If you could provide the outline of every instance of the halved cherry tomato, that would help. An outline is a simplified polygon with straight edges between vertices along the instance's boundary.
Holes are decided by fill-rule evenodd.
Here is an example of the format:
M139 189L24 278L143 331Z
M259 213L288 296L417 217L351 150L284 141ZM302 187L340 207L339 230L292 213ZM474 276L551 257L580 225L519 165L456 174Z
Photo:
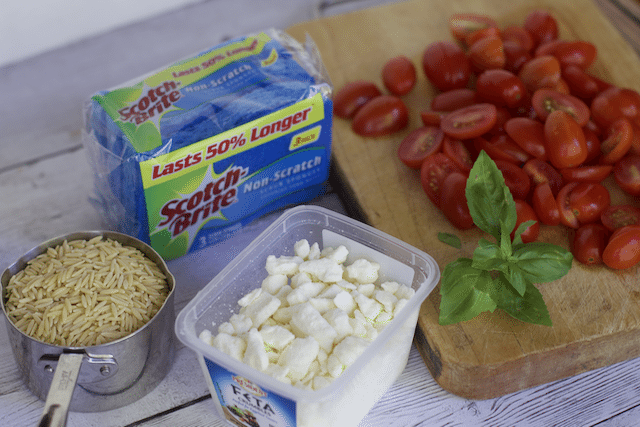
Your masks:
M335 115L341 118L348 119L353 118L357 111L368 101L382 94L380 90L373 82L361 80L346 83L335 95L333 101L333 110Z
M480 70L495 69L503 68L506 62L506 59L501 38L498 36L490 35L477 40L470 46L467 54L472 65Z
M536 186L545 182L549 184L554 196L557 196L564 184L562 176L552 165L547 162L537 158L533 158L524 163L523 170L531 179L532 185Z
M441 121L441 127L444 133L455 138L462 139L470 139L481 135L489 131L495 125L497 118L497 111L494 104L483 103L455 110L443 117Z
M601 215L601 223L609 230L613 232L619 228L629 225L640 225L640 208L626 204L621 205L611 205L606 209L605 209Z
M569 65L562 68L562 77L567 83L570 89L570 92L581 99L592 99L600 90L598 83L587 73L581 68L575 65Z
M479 102L479 98L475 90L468 88L461 88L457 89L454 89L437 94L432 100L430 106L431 110L437 111L448 112L461 108L473 105Z
M509 189L514 199L526 199L529 193L531 186L531 181L528 175L518 166L511 162L500 160L495 160L494 162L504 177L505 183Z
M518 76L531 92L541 88L546 88L555 87L558 83L561 77L561 69L559 61L554 57L550 55L535 57L524 63L519 69Z
M562 66L573 65L577 66L585 70L593 63L597 55L597 48L590 42L582 40L574 40L558 45L552 54L559 60Z
M583 131L576 121L567 113L562 110L555 110L549 114L544 125L546 145L546 151L552 165L559 169L579 166L586 160L588 153Z
M540 45L551 41L557 39L558 35L558 28L556 19L546 10L534 10L528 14L525 18L523 26L532 36L536 45Z
M571 208L569 201L569 195L574 188L580 184L577 182L570 182L562 187L562 188L556 197L556 202L559 210L560 216L560 222L568 227L576 229L579 228L580 224L575 214Z
M465 36L464 42L468 48L477 41L481 39L489 36L501 38L501 32L499 28L495 27L485 27L487 28L482 28L469 33Z
M540 226L539 220L534 210L526 201L519 199L514 199L517 215L516 224L511 234L512 240L517 229L522 223L532 220L536 222L525 229L521 236L523 243L528 243L534 241L538 238Z
M614 165L613 170L614 179L620 188L627 193L634 196L640 196L640 155L628 155Z
M422 55L422 65L426 76L431 83L441 91L445 91L453 89L466 87L470 77L470 64L468 58L459 45L449 41L440 41L429 44Z
M602 256L610 235L610 231L601 224L597 223L581 225L576 231L572 240L571 250L576 260L587 265L598 265L603 263Z
M569 206L577 220L581 224L591 223L599 220L603 211L610 205L611 201L609 191L602 184L587 182L583 182L574 187L569 194L568 198Z
M522 27L514 25L510 25L502 29L501 36L504 42L511 41L516 43L529 52L533 49L534 45L534 40L530 33Z
M460 172L451 172L444 180L442 185L441 200L441 204L440 209L451 223L459 229L464 230L472 228L474 224L473 220L469 211L465 192L467 179L467 175Z
M413 169L420 169L421 165L425 158L441 149L443 140L443 134L439 127L433 126L423 126L412 131L403 139L398 148L398 156L404 164Z
M547 159L544 130L544 125L538 120L522 117L517 117L509 119L505 124L505 130L510 137L525 151L532 156L546 161Z
M505 133L497 133L488 139L481 137L476 138L473 140L475 149L479 152L483 150L494 160L504 160L519 165L529 160L530 156L523 150Z
M496 122L493 127L488 133L493 135L501 133L505 133L504 125L507 121L512 118L510 110L505 107L498 106L496 107L497 113L497 117Z
M601 92L592 99L591 106L591 112L593 119L597 125L604 129L611 125L616 120L621 117L626 117L637 123L640 118L640 94L634 90L630 89L613 86Z
M531 100L533 107L541 121L545 121L550 113L557 110L561 110L568 114L582 127L586 125L590 117L590 113L589 106L578 98L571 95L564 94L552 89L542 88L534 92Z
M585 163L588 163L600 157L602 153L600 149L601 142L599 136L588 126L583 127L583 132L588 153L586 158Z
M444 135L442 149L445 154L450 157L462 172L467 173L471 170L474 160L469 150L463 141L449 136Z
M417 79L415 66L411 60L404 55L400 55L388 60L383 67L382 72L382 79L385 86L392 94L399 96L405 95L411 91L415 85Z
M611 164L615 163L624 157L630 149L633 141L633 130L631 122L627 117L621 117L612 123L608 128L606 132L605 137L601 142L600 148L602 153L601 162L607 164Z
M632 154L640 155L640 125L636 124L632 121L632 126L633 132L631 148L630 147L629 153Z
M568 168L560 169L559 171L565 181L588 182L594 182L599 183L609 176L613 168L613 165L591 165L589 166L582 166L574 168Z
M352 129L357 135L368 137L375 137L387 135L400 130L407 126L409 117L408 110L402 99L393 95L382 95L372 99L361 107L357 112L352 121Z
M531 201L535 212L541 222L546 225L554 226L560 224L560 214L555 197L548 182L544 182L537 185L534 189Z
M611 236L603 253L603 262L609 267L613 269L624 269L632 267L640 261L640 225L629 225L616 230Z
M439 152L431 155L424 159L420 170L421 184L424 191L436 207L440 208L441 202L441 198L442 184L447 175L453 172L461 172L454 162L445 154Z
M450 16L449 21L449 27L453 35L458 41L463 42L469 34L481 29L492 27L498 28L497 22L492 18L486 15L483 15L471 13L455 13Z
M522 81L512 72L502 69L490 69L483 72L477 77L476 84L477 93L479 97L498 106L504 106L513 108L523 104L525 100L526 89Z

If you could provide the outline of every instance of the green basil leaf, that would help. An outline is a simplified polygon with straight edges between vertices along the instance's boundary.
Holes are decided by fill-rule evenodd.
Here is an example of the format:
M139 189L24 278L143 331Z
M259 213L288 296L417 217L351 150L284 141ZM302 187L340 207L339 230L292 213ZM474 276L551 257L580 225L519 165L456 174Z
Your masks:
M501 236L505 234L509 235L515 226L516 220L515 202L505 182L502 174L493 160L482 150L471 170L467 182L465 194L470 213L475 223L479 228L495 237L498 242L502 241Z
M449 233L439 232L438 235L438 239L442 242L448 245L458 249L461 249L461 242L460 238L456 235Z
M501 275L496 280L502 283L502 292L500 293L497 305L501 309L513 317L522 321L535 324L539 324L547 326L552 326L552 321L542 295L538 289L530 282L527 282L526 291L523 296L514 290L509 284L508 279Z
M516 264L512 262L508 262L508 268L503 272L507 277L510 283L511 287L517 291L519 295L523 296L527 289L527 281L526 277Z
M502 255L502 251L501 247L494 243L490 242L485 239L480 239L476 248L473 253L472 266L474 268L487 271L506 269L505 262L506 262Z
M566 275L572 265L573 256L571 252L562 247L553 244L542 242L531 242L526 244L522 244L514 247L513 257L513 261L525 278L532 283L543 283L556 280Z
M472 319L484 311L494 311L497 305L493 298L497 298L497 291L489 272L476 269L471 266L472 260L467 258L459 258L458 260L450 263L446 266L442 274L440 292L442 296L440 306L439 322L442 326Z

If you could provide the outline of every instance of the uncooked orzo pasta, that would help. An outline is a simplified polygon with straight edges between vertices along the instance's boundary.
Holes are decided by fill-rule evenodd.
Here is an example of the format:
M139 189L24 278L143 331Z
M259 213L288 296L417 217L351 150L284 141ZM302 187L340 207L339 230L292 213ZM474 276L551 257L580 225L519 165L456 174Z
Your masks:
M78 240L66 241L29 261L26 267L11 278L5 290L5 308L11 322L25 334L49 344L64 346L86 346L99 345L127 336L147 323L161 308L170 291L166 278L158 266L139 250L109 238L98 236L89 240Z

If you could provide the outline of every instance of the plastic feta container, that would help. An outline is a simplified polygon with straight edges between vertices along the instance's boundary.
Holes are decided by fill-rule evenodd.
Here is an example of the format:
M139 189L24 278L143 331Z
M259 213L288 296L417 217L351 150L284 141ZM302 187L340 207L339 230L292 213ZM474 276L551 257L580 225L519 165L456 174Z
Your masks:
M431 256L372 227L335 212L317 206L299 206L286 211L201 290L177 316L175 328L178 338L196 353L213 398L218 415L234 426L311 427L339 427L356 426L406 367L421 304L435 287L441 277L438 265ZM239 361L201 340L198 335L205 329L215 329L239 309L237 300L258 287L266 276L265 263L268 255L283 256L291 255L294 244L301 239L319 243L320 248L346 246L349 251L347 263L359 258L365 258L380 264L379 281L396 281L411 287L416 292L352 365L326 387L316 390L307 390L282 382Z

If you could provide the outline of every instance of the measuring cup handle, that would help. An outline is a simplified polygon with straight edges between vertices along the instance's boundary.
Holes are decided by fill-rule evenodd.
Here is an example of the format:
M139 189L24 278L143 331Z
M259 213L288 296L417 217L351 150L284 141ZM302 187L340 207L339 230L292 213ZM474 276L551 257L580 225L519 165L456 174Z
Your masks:
M84 356L84 353L63 353L60 356L45 403L44 409L37 427L65 427L69 408L73 393Z

